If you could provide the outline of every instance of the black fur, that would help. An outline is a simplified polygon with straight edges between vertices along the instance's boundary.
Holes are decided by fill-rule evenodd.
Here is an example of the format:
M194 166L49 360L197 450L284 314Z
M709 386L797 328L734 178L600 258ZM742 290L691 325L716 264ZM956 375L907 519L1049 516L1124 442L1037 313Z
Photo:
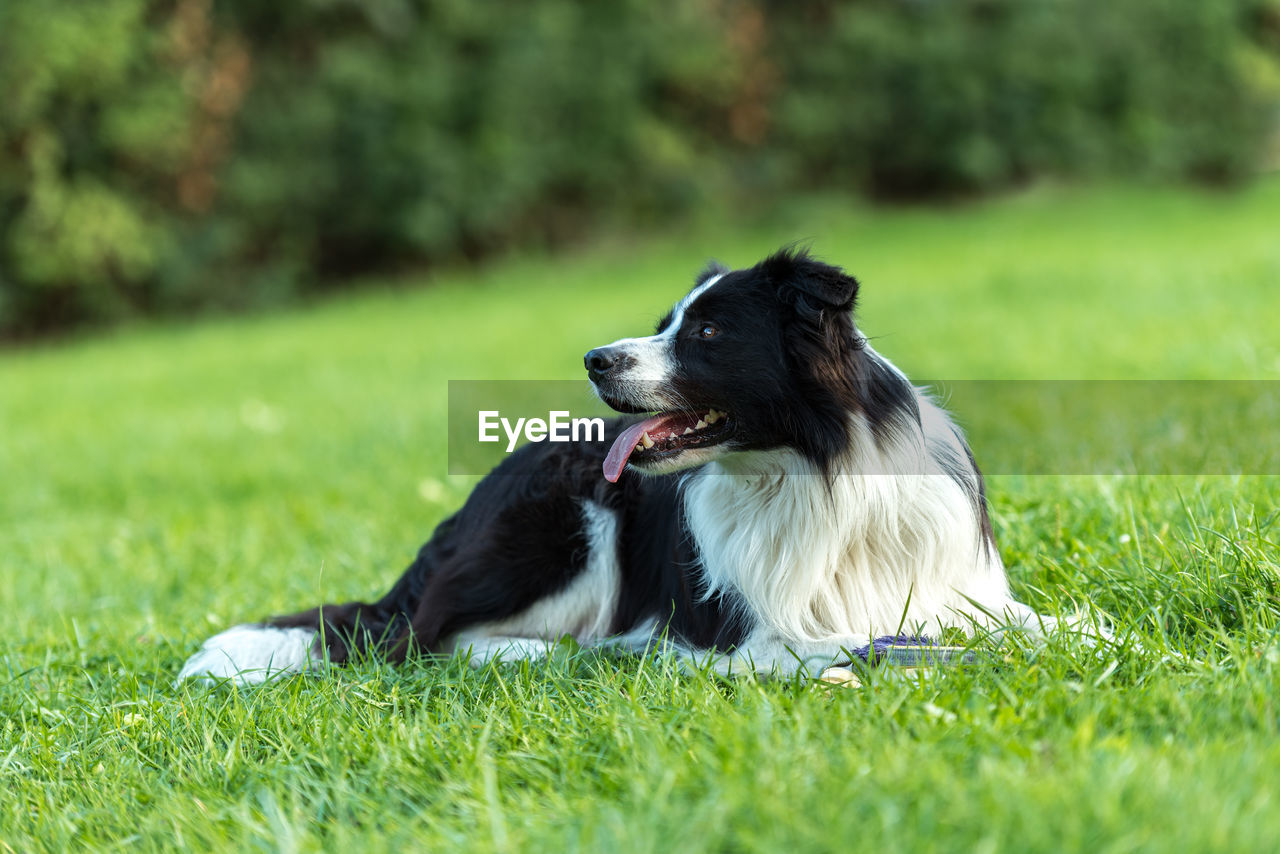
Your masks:
M445 652L440 643L464 628L516 615L539 599L562 590L583 570L586 549L580 504L584 497L619 513L618 558L622 585L611 628L618 634L650 618L657 619L672 639L697 647L730 649L743 638L743 628L732 616L741 610L717 597L704 602L688 571L697 561L682 515L676 477L647 478L630 472L615 485L604 482L600 462L624 422L610 422L603 442L529 444L513 454L476 487L461 510L441 523L391 591L379 601L328 605L266 621L276 627L323 627L328 656L332 662L345 663L356 652L379 651L395 662L414 652Z

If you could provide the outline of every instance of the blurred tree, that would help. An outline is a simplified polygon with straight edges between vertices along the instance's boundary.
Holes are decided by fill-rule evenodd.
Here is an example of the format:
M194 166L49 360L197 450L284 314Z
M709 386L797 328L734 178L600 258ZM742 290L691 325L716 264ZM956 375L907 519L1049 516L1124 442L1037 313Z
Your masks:
M1140 175L1158 179L1241 180L1256 171L1276 128L1280 0L850 0L704 0L587 4L565 0L470 2L459 0L306 0L277 4L245 0L9 0L0 9L0 335L28 334L142 312L254 306L376 269L484 255L507 245L570 240L602 220L640 228L684 213L709 197L767 199L808 186L914 196L989 190L1036 176Z
M802 181L840 184L887 195L922 195L990 189L1039 175L1118 175L1231 182L1253 175L1264 140L1276 130L1275 106L1280 90L1260 69L1275 66L1275 52L1268 59L1255 40L1261 29L1250 18L1267 3L1183 0L934 0L805 3L806 14L795 20L777 8L778 36L775 52L787 59L789 95L780 99L776 149L790 154L790 173Z

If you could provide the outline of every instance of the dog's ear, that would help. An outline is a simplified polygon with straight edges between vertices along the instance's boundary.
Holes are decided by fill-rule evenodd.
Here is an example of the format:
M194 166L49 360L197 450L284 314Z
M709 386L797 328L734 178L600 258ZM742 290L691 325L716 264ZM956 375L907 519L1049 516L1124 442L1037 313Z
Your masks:
M854 308L859 285L856 279L837 267L817 261L802 249L784 248L765 259L759 267L776 286L783 301L794 305L803 314L822 314L830 311L849 312Z

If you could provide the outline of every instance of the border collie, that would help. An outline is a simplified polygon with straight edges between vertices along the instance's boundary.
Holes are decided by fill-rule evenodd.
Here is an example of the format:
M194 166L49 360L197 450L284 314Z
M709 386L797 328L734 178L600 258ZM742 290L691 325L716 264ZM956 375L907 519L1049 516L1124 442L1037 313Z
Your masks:
M542 656L559 637L639 651L658 646L725 672L815 673L882 635L1022 627L1040 630L1049 622L1012 598L989 522L983 480L961 432L938 406L868 344L853 322L857 280L799 250L782 250L747 270L709 266L651 336L623 339L585 354L586 370L598 396L611 407L634 417L611 421L603 442L528 444L497 466L456 514L442 522L391 591L377 601L330 605L229 629L207 641L178 676L254 682L370 653L396 662L416 654L469 654L472 662Z

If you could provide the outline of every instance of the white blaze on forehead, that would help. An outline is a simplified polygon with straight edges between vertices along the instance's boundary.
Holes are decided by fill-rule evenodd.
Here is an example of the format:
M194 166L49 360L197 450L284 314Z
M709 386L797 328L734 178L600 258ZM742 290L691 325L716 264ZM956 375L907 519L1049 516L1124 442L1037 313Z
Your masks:
M674 338L682 324L685 311L691 305L721 279L726 274L720 273L712 276L689 292L673 309L671 322L663 332L653 337L659 338L664 337Z
M712 276L689 292L673 309L670 322L662 332L647 337L620 339L607 346L621 350L634 359L635 365L627 373L628 380L640 383L663 384L669 382L677 367L673 353L674 342L682 323L686 309L726 274L721 273Z

